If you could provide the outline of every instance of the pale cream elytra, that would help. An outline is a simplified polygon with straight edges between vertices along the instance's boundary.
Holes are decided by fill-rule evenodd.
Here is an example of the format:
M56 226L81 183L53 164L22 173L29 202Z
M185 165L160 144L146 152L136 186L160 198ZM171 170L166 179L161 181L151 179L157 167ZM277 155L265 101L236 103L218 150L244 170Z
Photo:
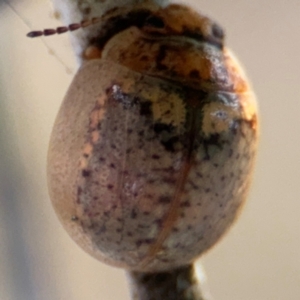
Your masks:
M256 150L258 133L256 101L245 76L236 59L223 45L224 35L220 26L209 19L182 5L171 5L164 7L154 4L147 4L109 10L103 14L101 26L84 40L86 47L78 52L83 62L68 91L55 122L49 147L48 164L49 191L56 212L71 237L86 251L99 260L131 270L150 272L163 271L189 264L215 244L229 228L239 213L248 193Z

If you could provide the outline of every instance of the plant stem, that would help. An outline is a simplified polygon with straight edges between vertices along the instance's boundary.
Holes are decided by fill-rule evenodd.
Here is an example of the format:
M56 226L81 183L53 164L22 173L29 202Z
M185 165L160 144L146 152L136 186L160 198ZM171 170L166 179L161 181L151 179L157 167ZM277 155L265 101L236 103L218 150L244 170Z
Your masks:
M203 284L200 280L197 275L195 264L164 272L156 273L128 272L129 281L130 285L132 300L209 300L210 298L203 287Z

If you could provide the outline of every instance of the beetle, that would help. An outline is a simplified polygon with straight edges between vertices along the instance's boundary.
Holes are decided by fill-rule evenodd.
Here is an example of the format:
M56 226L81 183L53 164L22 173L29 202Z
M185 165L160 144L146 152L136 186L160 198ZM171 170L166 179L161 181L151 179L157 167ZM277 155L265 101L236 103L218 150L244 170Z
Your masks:
M72 238L86 251L96 258L109 264L130 270L146 272L158 272L189 264L213 246L227 231L237 217L245 201L250 186L257 145L258 133L257 106L254 94L243 71L234 55L224 45L224 31L219 25L207 17L183 5L173 4L164 7L148 2L137 5L110 9L100 18L71 25L70 30L96 23L101 24L88 39L87 45L81 55L83 61L64 99L53 128L48 155L48 181L50 197L58 217ZM29 37L68 31L62 28L53 31L31 32Z

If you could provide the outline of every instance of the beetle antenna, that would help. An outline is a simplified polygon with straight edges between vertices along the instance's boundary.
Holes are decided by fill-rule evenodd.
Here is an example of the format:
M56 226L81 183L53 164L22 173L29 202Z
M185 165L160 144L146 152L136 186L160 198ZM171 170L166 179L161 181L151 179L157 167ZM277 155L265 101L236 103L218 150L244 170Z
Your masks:
M78 29L83 28L99 23L101 20L102 19L98 17L88 20L84 20L79 23L74 23L67 26L63 26L51 29L46 29L39 31L32 31L27 34L27 37L36 38L34 37L47 36L57 34L61 34L66 32L78 30Z

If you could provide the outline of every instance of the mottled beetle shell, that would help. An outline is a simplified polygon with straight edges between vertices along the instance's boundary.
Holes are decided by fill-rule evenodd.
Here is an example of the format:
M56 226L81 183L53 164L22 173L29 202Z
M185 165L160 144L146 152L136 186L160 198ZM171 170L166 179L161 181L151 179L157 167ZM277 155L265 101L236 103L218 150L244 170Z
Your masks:
M223 45L223 33L220 27L207 18L197 14L184 6L171 5L166 8L151 7L116 10L109 12L96 38L91 39L90 45L97 55L88 55L74 79L64 100L54 126L49 150L48 171L50 195L57 213L68 232L81 247L98 259L113 265L139 271L160 271L189 263L216 243L233 222L239 212L248 191L256 148L257 130L256 101L243 72L234 57Z

